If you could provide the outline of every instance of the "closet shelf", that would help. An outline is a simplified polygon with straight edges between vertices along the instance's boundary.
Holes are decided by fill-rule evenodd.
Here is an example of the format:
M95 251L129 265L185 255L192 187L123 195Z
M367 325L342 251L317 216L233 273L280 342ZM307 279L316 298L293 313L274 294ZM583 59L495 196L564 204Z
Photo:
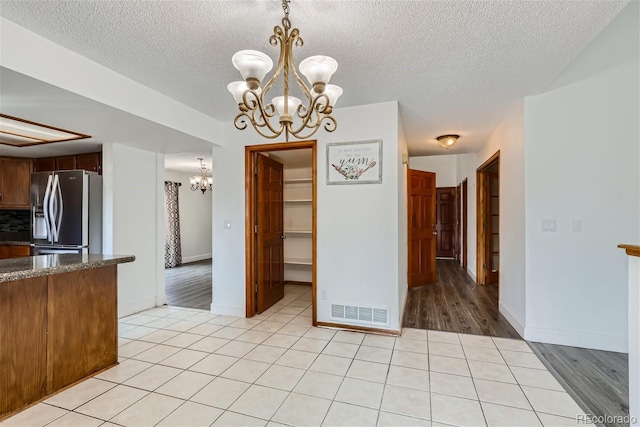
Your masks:
M296 203L301 204L308 203L312 203L312 199L291 199L287 200L284 200L284 203L292 203L290 204Z
M296 235L307 235L312 234L312 230L285 230L285 234Z
M312 183L312 178L299 178L295 179L285 179L284 178L283 183L287 184L302 183Z
M312 259L296 258L285 258L284 260L284 264L299 265L312 265Z

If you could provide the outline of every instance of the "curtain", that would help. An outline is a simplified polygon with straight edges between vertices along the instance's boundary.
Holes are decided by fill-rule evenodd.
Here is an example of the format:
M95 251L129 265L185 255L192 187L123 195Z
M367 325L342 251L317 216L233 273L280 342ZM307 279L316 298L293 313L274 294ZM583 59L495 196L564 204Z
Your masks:
M175 182L165 181L165 268L175 267L182 264L180 229L179 210L179 186L182 184Z

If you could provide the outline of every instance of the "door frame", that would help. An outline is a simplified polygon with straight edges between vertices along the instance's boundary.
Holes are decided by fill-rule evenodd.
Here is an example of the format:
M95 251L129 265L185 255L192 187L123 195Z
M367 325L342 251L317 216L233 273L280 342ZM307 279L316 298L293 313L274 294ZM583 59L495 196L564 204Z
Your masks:
M307 141L285 142L245 146L245 279L246 310L245 314L247 318L252 317L256 314L255 283L256 242L254 236L254 226L256 218L256 206L255 202L256 186L254 170L257 165L256 158L256 153L300 149L312 149L312 155L312 322L313 326L317 326L316 285L316 269L317 203L317 141L312 139Z
M462 249L461 253L462 261L462 266L466 271L468 263L468 212L467 208L468 204L468 181L466 177L461 184L461 195L462 217Z
M487 237L485 227L483 221L487 214L487 205L484 194L483 189L488 169L497 164L498 168L498 175L500 170L500 149L476 169L476 201L477 213L476 218L477 222L476 257L476 280L477 284L484 285L488 282L487 276L488 270L483 267L488 256L486 253L486 241Z

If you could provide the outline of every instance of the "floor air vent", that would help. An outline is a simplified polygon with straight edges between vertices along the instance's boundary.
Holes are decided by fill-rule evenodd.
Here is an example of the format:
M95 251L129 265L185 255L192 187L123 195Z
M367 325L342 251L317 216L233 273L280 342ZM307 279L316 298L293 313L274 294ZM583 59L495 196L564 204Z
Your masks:
M331 318L334 320L349 321L373 325L387 326L389 325L388 312L388 308L380 308L366 307L344 304L331 304Z

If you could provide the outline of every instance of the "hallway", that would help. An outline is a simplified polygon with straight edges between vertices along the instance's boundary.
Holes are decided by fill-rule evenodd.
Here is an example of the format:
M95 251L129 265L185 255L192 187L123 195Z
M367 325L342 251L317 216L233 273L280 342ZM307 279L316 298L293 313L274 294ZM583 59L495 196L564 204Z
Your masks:
M165 289L167 300L167 305L172 306L204 310L209 311L212 300L212 259L208 259L190 263L184 264L177 267L165 269Z
M437 280L435 284L408 290L403 326L407 328L424 329L508 338L521 338L515 330L498 311L498 285L479 286L474 283L456 261L451 260L437 259Z

